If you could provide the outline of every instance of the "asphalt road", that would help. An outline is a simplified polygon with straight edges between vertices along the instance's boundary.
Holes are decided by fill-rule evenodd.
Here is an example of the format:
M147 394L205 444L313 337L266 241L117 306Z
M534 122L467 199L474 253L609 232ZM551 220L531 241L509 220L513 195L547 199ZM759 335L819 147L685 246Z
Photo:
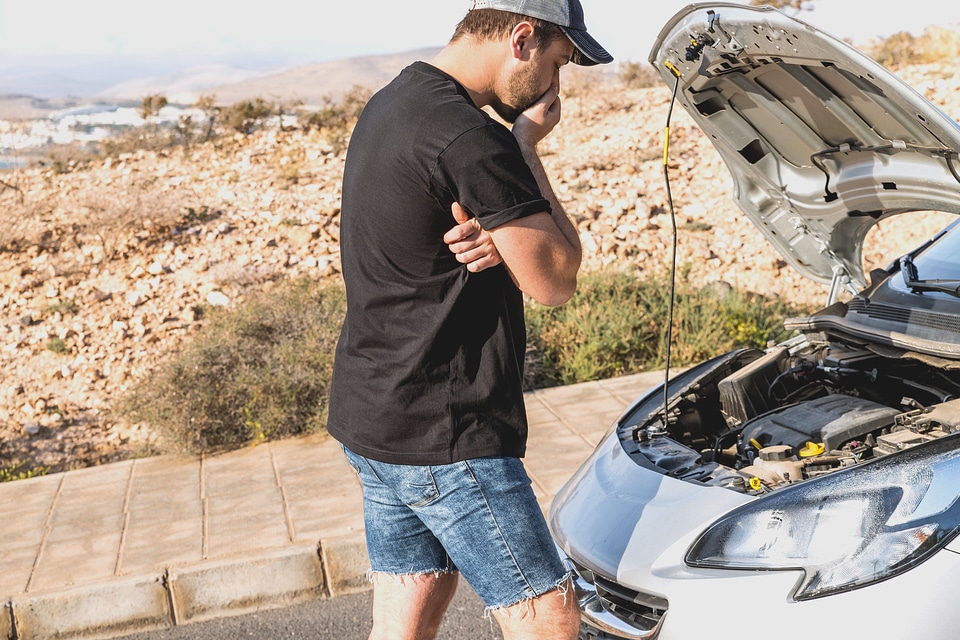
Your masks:
M123 636L123 640L215 640L253 638L260 640L303 639L330 640L366 640L371 628L372 592L310 602L292 607L180 626L167 630ZM502 640L502 635L496 623L483 618L483 603L467 583L461 580L457 593L448 610L438 636L438 640Z

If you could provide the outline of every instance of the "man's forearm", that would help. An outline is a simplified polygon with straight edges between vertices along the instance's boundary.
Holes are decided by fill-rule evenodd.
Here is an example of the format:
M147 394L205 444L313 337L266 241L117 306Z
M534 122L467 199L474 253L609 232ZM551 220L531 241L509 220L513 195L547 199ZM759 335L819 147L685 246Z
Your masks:
M557 198L534 145L522 142L520 146L524 158L531 170L545 199L551 204L551 217L565 240L576 253L578 265L582 258L582 249L578 231Z

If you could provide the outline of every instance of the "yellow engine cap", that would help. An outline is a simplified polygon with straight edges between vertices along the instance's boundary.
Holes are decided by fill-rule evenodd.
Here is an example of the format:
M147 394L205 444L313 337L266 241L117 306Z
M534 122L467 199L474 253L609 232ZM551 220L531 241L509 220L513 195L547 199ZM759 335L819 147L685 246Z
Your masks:
M797 454L802 458L807 457L811 457L823 454L825 450L824 444L822 443L807 442L806 444Z

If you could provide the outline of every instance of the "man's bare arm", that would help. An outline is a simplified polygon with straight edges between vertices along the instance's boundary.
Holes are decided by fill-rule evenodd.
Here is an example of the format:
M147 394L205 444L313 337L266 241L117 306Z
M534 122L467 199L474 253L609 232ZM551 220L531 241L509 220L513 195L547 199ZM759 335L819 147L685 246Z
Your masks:
M530 167L543 195L551 204L551 211L536 214L506 223L489 232L503 260L520 289L537 301L549 306L556 306L567 302L576 290L577 276L582 257L582 250L577 230L562 208L550 184L536 150L536 145L560 120L560 103L557 86L552 86L543 97L520 116L514 124L513 130L525 159Z

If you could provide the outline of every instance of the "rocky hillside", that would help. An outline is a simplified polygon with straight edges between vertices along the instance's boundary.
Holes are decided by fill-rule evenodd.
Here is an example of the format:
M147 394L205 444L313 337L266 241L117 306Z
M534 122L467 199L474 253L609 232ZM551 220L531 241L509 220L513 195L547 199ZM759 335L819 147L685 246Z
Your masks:
M184 150L128 154L63 173L40 167L0 175L0 328L0 469L18 462L55 471L112 461L137 453L150 434L111 415L110 406L131 384L190 337L199 325L198 305L232 305L277 279L302 276L338 278L339 184L344 156L317 133L266 131L248 137L236 136ZM611 83L578 87L569 82L563 122L541 146L545 164L562 201L582 232L588 270L606 267L650 272L664 269L669 260L670 227L661 160L663 127L670 97L665 89L626 90ZM690 265L689 278L699 284L722 280L742 288L805 302L823 302L825 290L793 273L730 202L730 177L711 146L681 110L676 110L672 127L670 175L679 228L679 263ZM898 220L886 222L873 232L864 262L885 265L890 257L944 224L942 213L921 223ZM948 113L957 113L960 81L947 64L904 70L903 75Z

